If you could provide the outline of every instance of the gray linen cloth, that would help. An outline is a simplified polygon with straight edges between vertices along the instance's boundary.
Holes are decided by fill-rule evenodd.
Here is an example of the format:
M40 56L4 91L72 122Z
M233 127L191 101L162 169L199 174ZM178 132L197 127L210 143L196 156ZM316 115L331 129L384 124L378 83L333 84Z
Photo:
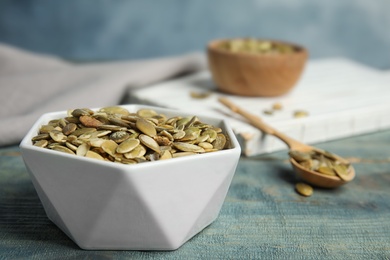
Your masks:
M15 144L21 140L35 121L44 113L82 107L90 108L115 105L119 104L131 88L143 87L181 74L204 69L206 65L204 56L201 52L162 58L139 60L75 64L52 56L33 53L0 43L0 146Z

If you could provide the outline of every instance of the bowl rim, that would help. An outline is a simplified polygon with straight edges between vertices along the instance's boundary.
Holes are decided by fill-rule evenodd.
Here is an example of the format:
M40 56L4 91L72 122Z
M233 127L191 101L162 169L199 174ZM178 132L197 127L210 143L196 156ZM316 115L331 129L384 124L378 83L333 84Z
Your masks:
M307 48L302 45L284 40L280 40L268 38L242 37L236 37L232 38L226 38L214 39L207 43L206 48L209 53L212 52L229 56L233 56L252 57L261 58L280 59L281 57L296 56L307 56L308 52ZM216 45L226 42L234 40L244 40L246 39L252 39L277 43L285 44L293 47L295 51L290 53L276 54L275 53L271 54L258 53L238 52L234 52L220 48Z
M23 138L19 145L22 152L22 158L23 156L23 150L27 150L44 154L50 154L76 160L93 163L107 167L112 167L122 169L139 169L144 167L159 166L160 164L164 164L168 165L177 162L190 161L207 157L221 156L221 155L233 153L241 153L241 148L236 136L232 128L226 119L213 116L209 116L201 113L195 115L203 121L217 121L219 125L223 128L225 133L229 136L232 148L200 154L169 159L167 160L160 160L142 163L130 164L117 163L109 161L104 161L65 153L45 148L34 146L31 140L32 137L36 135L38 130L41 125L50 120L66 116L67 110L63 110L61 111L49 112L41 115L35 122ZM155 106L136 104L129 104L125 105L116 105L134 111L145 108L150 109L154 109L159 113L168 113L180 116L190 116L194 114L189 112ZM95 111L101 108L91 108L91 110Z

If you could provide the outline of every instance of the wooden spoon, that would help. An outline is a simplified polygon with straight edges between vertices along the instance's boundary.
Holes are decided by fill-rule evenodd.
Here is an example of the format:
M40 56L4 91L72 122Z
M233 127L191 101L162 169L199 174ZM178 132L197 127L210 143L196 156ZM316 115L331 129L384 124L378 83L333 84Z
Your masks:
M282 141L289 147L290 151L300 151L304 152L313 151L323 151L319 149L308 145L307 145L296 140L276 130L262 121L260 118L242 109L234 104L229 100L225 98L219 98L219 101L227 107L232 111L242 116L248 120L251 124L265 133L272 135L278 138ZM328 188L334 188L339 186L345 184L354 179L355 175L355 171L353 167L349 166L347 175L345 175L342 179L336 176L325 175L321 173L307 169L302 166L294 159L290 155L290 162L294 169L301 179L311 184L319 187ZM332 154L339 161L346 164L349 164L348 160L339 156Z

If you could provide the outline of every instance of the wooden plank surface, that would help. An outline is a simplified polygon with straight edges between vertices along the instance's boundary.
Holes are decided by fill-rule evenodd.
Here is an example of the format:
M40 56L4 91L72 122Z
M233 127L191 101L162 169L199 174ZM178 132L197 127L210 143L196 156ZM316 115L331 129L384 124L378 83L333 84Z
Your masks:
M271 97L245 97L225 94L219 91L212 79L209 71L202 71L198 73L156 84L147 88L141 88L130 91L129 102L136 103L145 103L187 111L193 114L203 114L226 118L241 141L243 153L249 156L278 151L285 148L284 143L271 136L265 136L258 130L250 125L239 116L234 115L218 102L218 98L222 96L230 99L237 105L249 111L282 132L296 139L306 143L317 143L381 130L390 129L390 118L388 114L390 110L390 90L389 86L390 78L390 71L378 70L368 67L350 60L337 58L310 60L300 80L291 92L281 96ZM268 115L263 111L270 111L275 103L281 104L283 108ZM191 97L191 93L206 93L210 94L207 98L199 99ZM295 111L304 111L308 113L308 117L298 118L293 117Z
M242 157L220 215L216 221L177 250L168 252L124 251L86 251L79 248L61 231L48 220L25 168L17 146L0 148L0 259L124 259L129 258L152 259L325 259L390 259L390 130L320 144L316 146L350 158L354 163L358 175L352 183L335 190L316 189L312 197L304 198L295 193L293 186L296 181L287 159L286 151L251 157Z

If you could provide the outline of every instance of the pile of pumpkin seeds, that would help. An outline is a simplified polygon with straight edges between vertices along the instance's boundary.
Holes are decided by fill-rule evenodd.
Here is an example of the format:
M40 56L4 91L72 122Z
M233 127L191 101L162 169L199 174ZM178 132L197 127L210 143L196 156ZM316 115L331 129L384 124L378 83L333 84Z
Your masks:
M67 117L53 120L41 126L38 134L32 138L33 145L80 156L128 164L132 164L149 161L153 161L217 151L230 148L230 140L221 128L201 122L197 116L183 117L179 116L167 118L164 114L159 114L155 111L150 109L140 109L135 113L131 113L123 107L116 106L102 108L96 111L86 108L69 110Z
M253 53L256 54L285 54L292 53L295 51L293 47L287 44L270 41L251 38L246 38L244 39L235 39L231 40L221 43L220 48L233 52Z
M297 151L290 151L289 153L290 157L294 159L297 162L303 167L310 170L317 172L324 175L334 176L339 178L343 180L347 177L350 168L350 164L341 161L333 154L326 151L316 150L312 150L307 152Z

